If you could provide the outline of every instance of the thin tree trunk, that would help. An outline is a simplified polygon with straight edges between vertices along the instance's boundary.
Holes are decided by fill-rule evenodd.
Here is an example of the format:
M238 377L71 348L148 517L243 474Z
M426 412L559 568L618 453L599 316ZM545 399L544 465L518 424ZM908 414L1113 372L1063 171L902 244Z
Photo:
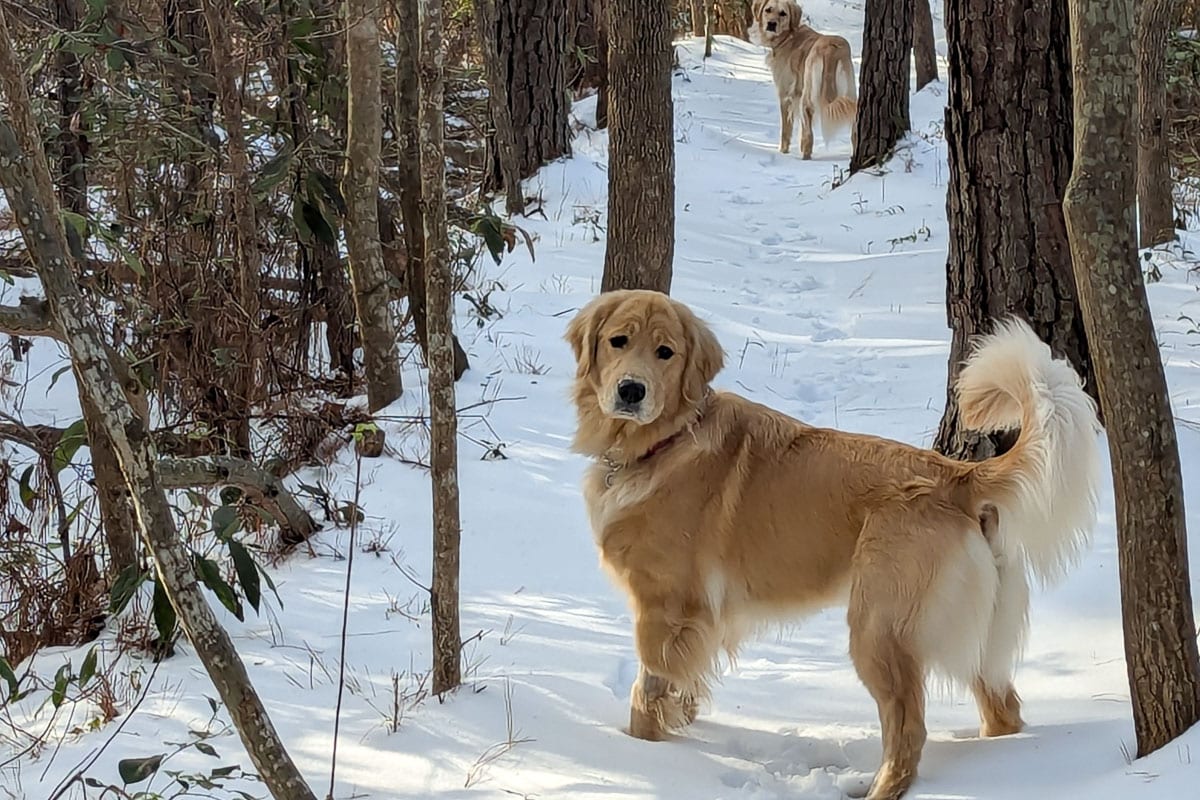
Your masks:
M716 20L716 4L717 0L703 0L704 6L704 30L705 42L704 59L712 57L714 42L714 33L713 26Z
M913 36L913 50L916 73L916 83L915 90L919 92L925 85L938 80L937 59L934 24L931 9L931 0L912 0Z
M316 800L286 751L247 676L243 662L208 605L195 578L193 562L176 529L174 518L155 468L156 456L144 417L136 416L125 392L135 389L119 381L106 344L102 339L91 308L80 293L46 162L42 155L42 139L34 121L21 66L14 53L4 10L0 7L0 91L7 105L0 119L0 181L39 274L55 326L62 333L73 362L83 403L95 405L97 421L113 444L131 494L140 532L180 622L220 695L259 776L274 797Z
M114 447L99 416L101 412L81 393L81 403L91 458L102 527L107 548L106 574L111 581L137 562L138 552L134 511Z
M397 399L402 392L401 375L396 332L390 308L391 293L380 242L377 208L381 143L381 72L376 0L346 0L348 92L347 160L343 192L347 202L346 239L361 342L363 347L369 409L373 414Z
M494 144L505 195L505 212L512 215L523 211L525 203L517 159L515 131L513 125L505 65L500 56L497 44L497 16L495 0L474 0L477 31L483 56L483 69L487 83L492 126L491 140Z
M419 345L428 363L429 351L427 330L424 219L421 200L422 194L418 121L420 107L417 69L420 55L417 0L398 0L395 6L396 14L398 64L406 66L396 70L396 134L398 142L398 170L400 206L406 249L406 283L409 304ZM456 382L469 368L469 360L456 335L452 335Z
M258 367L263 346L259 312L262 259L257 238L257 225L253 196L247 189L252 183L247 149L242 130L243 102L241 90L238 85L226 21L234 16L232 0L203 0L204 13L209 33L221 112L224 117L231 186L230 197L234 213L238 256L236 268L237 301L239 305L242 325L234 345L240 355L228 390L230 435L236 454L243 458L251 458L250 435L251 408L260 395Z
M1137 29L1134 45L1137 62L1137 194L1140 222L1140 248L1151 247L1175 239L1173 189L1169 158L1166 68L1167 39L1172 23L1173 0L1136 0Z
M1134 124L1126 110L1133 109L1137 91L1133 69L1131 4L1089 0L1069 0L1075 96L1075 162L1064 203L1069 237L1107 425L1116 499L1119 559L1125 650L1139 758L1159 749L1200 720L1200 666L1189 581L1184 500L1174 420L1136 248Z
M461 640L459 610L460 521L457 470L457 427L453 371L452 312L445 206L445 167L443 141L444 96L442 0L420 0L421 15L420 102L420 153L425 229L425 270L428 304L429 388L431 424L431 469L433 520L433 554L431 600L433 651L433 692L439 695L456 688L461 682Z
M912 19L912 0L866 0L859 100L854 148L849 167L852 173L870 167L882 165L891 157L896 144L910 130L909 95L909 77L913 30Z
M959 459L989 458L1010 443L1006 436L984 436L960 427L954 383L975 337L991 332L993 322L1012 313L1024 318L1058 355L1068 357L1094 398L1096 391L1076 289L1061 202L1070 173L1072 125L1069 42L1066 0L947 0L945 4L948 50L948 98L945 127L949 156L947 215L950 236L947 266L947 316L952 332L946 407L934 447Z
M597 53L598 63L597 68L601 77L601 81L597 91L596 116L597 129L602 130L608 128L609 92L609 50L610 46L608 18L608 6L613 0L594 0L595 4L594 10L597 27Z
M669 293L672 276L675 224L673 99L671 94L672 42L667 2L635 2L631 0L608 0L609 70L608 118L610 133L608 171L608 225L602 291L618 289L649 289Z

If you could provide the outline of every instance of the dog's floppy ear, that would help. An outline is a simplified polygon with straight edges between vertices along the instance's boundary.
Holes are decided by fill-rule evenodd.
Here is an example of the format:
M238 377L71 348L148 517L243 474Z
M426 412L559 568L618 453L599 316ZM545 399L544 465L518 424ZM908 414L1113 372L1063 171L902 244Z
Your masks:
M724 354L719 342L712 330L685 305L675 302L675 306L684 330L686 341L686 357L684 381L686 399L693 402L698 401L703 394L704 390L724 366Z
M581 309L568 325L564 337L572 347L577 364L577 378L582 378L588 375L593 367L599 330L615 308L623 298L620 292L609 292L600 295Z

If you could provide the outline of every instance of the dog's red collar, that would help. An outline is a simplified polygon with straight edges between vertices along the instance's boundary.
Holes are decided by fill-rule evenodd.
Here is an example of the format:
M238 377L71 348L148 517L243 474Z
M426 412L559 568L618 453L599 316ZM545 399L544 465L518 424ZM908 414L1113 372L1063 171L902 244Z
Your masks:
M713 391L709 388L697 408L696 416L683 428L654 444L633 462L639 464L646 462L656 455L666 450L685 434L691 432L703 419L708 409L710 399ZM605 478L605 487L611 487L617 473L622 469L629 466L629 462L620 462L613 459L607 453L601 456L601 461L609 468Z

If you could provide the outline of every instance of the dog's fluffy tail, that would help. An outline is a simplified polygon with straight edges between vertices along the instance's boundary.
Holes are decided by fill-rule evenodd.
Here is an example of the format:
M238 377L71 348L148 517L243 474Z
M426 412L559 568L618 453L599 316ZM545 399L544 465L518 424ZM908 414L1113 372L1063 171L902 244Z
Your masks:
M818 96L817 110L823 139L828 143L831 138L841 131L854 125L857 109L857 99L854 76L848 46L843 52L839 52L833 69L827 69L825 64L817 64L814 71L820 73L814 77L818 83Z
M973 471L977 501L997 507L1000 536L1019 545L1032 572L1043 584L1060 577L1073 563L1088 540L1095 519L1100 470L1098 435L1100 427L1094 402L1084 391L1080 377L1066 361L1053 358L1050 350L1023 321L1013 318L1000 323L993 333L979 341L960 374L956 387L963 426L983 433L1021 428L1016 444L1006 454L977 464Z

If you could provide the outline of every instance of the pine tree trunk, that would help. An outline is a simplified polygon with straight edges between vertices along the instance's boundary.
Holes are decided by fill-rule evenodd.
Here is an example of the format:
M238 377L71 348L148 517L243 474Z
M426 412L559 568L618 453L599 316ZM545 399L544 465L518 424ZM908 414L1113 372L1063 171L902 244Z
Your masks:
M234 216L238 256L236 266L237 302L240 309L241 327L231 344L239 355L227 392L229 400L228 427L234 453L241 458L251 458L250 435L251 410L261 393L258 375L263 345L260 323L260 290L262 262L253 197L247 189L252 183L247 147L242 129L243 105L242 94L234 70L236 66L225 21L234 17L232 0L204 0L203 5L217 81L218 100L225 123L226 143L232 189L230 198Z
M477 28L483 60L483 69L488 86L489 104L492 126L489 141L495 149L501 178L500 185L504 188L506 213L513 215L523 211L525 205L516 145L517 138L513 123L507 78L507 63L500 56L497 39L498 30L496 0L474 0Z
M891 156L896 144L910 129L909 97L909 76L913 34L912 13L912 0L866 0L859 96L855 144L849 167L852 173L885 163Z
M598 63L597 68L602 78L597 92L596 115L596 123L598 131L608 128L609 90L609 56L610 44L608 22L608 7L612 0L594 0L597 26L597 55Z
M402 391L401 375L396 332L390 308L391 292L380 241L377 208L382 133L380 44L377 20L378 4L375 0L346 0L348 95L347 156L343 193L347 203L346 240L361 344L363 348L369 410L374 413L397 399Z
M442 0L420 0L421 13L420 106L420 144L425 233L425 268L428 304L429 366L429 388L431 423L431 465L433 520L433 565L431 593L432 630L434 659L432 688L436 695L455 689L461 682L461 639L459 615L460 518L457 472L457 427L453 369L452 332L452 309L445 208L445 178L443 136L444 57L442 42Z
M1125 110L1133 109L1137 91L1133 69L1131 5L1100 0L1070 0L1075 98L1075 163L1063 206L1103 406L1106 417L1116 499L1118 544L1125 650L1139 758L1159 749L1200 720L1200 667L1189 582L1184 499L1174 420L1136 248L1134 124Z
M937 59L934 23L931 8L931 0L912 0L913 36L913 51L916 73L916 91L920 91L925 85L938 80Z
M639 288L670 292L675 228L674 149L672 82L672 36L668 3L608 0L609 70L608 119L610 133L608 171L608 226L602 291Z
M1168 120L1166 105L1166 51L1168 34L1172 23L1173 0L1137 0L1137 27L1134 49L1137 59L1137 191L1140 222L1140 248L1151 247L1175 239L1173 188L1169 159Z
M156 456L145 416L135 415L129 397L141 391L133 380L121 381L95 320L94 311L80 293L50 176L19 61L14 52L4 10L0 6L0 94L7 111L0 119L0 182L39 275L53 321L67 345L78 382L82 404L96 409L95 419L114 446L131 495L141 535L183 629L214 684L261 780L274 797L316 800L287 753L247 675L241 659L207 603L195 577L193 561L176 528L174 517L156 470Z
M1067 357L1085 380L1090 395L1096 395L1061 205L1071 166L1072 113L1066 0L946 0L949 93L945 129L949 152L947 299L948 322L953 332L946 409L935 444L939 451L963 459L989 458L1006 444L1004 437L983 437L960 428L953 387L974 337L990 332L993 321L1013 313L1027 320L1057 354Z
M494 3L496 13L496 41L499 63L505 66L500 83L507 88L506 96L513 133L516 175L521 181L531 176L546 163L570 154L569 112L570 100L567 88L567 18L562 0L512 0ZM494 136L489 136L490 167L484 190L507 188L504 174L500 167L500 149Z

